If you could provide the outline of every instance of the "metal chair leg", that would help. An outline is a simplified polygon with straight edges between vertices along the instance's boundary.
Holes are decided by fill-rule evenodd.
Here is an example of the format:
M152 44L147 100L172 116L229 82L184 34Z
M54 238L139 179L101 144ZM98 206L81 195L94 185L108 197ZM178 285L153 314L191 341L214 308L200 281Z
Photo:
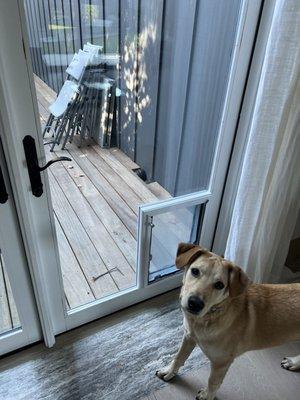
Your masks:
M53 152L55 145L60 143L62 137L67 121L67 110L62 117L60 123L60 124L57 130L56 135L55 137L52 145L50 151Z
M50 129L52 125L54 118L55 117L51 114L50 114L47 121L43 131L43 139L45 135L48 131L49 132Z

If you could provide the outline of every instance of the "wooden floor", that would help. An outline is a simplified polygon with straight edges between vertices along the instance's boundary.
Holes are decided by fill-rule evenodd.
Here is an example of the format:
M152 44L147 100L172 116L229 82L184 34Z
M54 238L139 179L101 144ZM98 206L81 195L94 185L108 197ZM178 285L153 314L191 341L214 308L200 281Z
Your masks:
M131 169L139 167L135 163L117 148L103 149L93 143L88 143L80 149L73 143L67 145L67 150L61 151L59 145L54 153L50 153L49 144L45 146L46 158L50 159L64 155L69 156L73 162L56 163L48 170L60 258L67 305L72 308L114 293L134 285L136 280L135 270L137 237L137 218L139 205L170 197L169 193L156 183L145 184ZM55 98L55 93L39 78L35 77L37 96L41 123L43 127L49 115L48 108Z
M294 356L300 354L300 343L290 343L279 347L257 351L249 352L236 359L230 368L220 389L217 394L217 400L224 400L294 400L299 399L300 385L300 371L294 372L285 370L280 367L281 360L286 356ZM198 370L192 371L186 375L179 375L172 381L163 388L149 395L141 400L167 400L171 399L182 400L194 400L196 395L200 388L207 386L207 382L210 369L209 364L203 366Z

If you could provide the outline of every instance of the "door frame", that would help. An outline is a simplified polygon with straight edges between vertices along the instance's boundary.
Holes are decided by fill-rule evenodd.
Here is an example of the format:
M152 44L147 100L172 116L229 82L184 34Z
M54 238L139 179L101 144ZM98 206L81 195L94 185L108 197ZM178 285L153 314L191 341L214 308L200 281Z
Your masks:
M0 46L2 53L0 57L0 109L5 110L4 137L4 152L9 161L9 170L16 200L18 213L40 318L46 345L50 347L55 343L55 335L66 330L100 317L179 286L181 282L180 273L145 287L136 298L136 288L122 291L122 295L108 297L94 302L88 310L84 305L66 314L61 293L62 281L58 260L57 242L54 238L36 241L37 233L43 231L50 224L54 233L54 222L49 203L50 189L46 173L42 178L46 195L35 199L31 193L27 170L24 166L24 154L22 146L22 138L27 134L31 134L39 145L37 149L38 158L41 165L45 164L45 156L41 150L42 146L38 109L35 95L28 40L26 32L26 21L22 0L12 0L0 4ZM211 248L231 152L234 140L237 123L261 9L262 0L243 0L241 7L229 78L209 187L207 193L210 197L203 223L204 236L200 243L206 247ZM32 101L27 103L15 101L21 93L30 94ZM161 202L156 207L164 206L168 201L170 206L176 202L177 198ZM56 271L46 283L47 271L52 268ZM36 210L39 215L46 215L45 221L39 221L35 218ZM32 118L21 119L22 115L35 115L35 123ZM102 304L111 299L109 310ZM86 310L86 314L78 313L81 308Z
M56 256L56 251L48 251L54 248L55 244L52 238L45 240L36 241L37 233L47 228L43 223L35 218L36 211L48 217L47 224L54 226L54 222L49 211L48 199L50 192L48 181L42 178L46 195L41 200L32 196L27 170L24 166L25 160L21 137L27 134L33 134L41 144L41 135L37 133L40 129L37 101L34 95L34 90L28 45L22 39L26 38L25 23L25 17L22 0L0 2L0 41L1 45L0 58L0 107L3 124L3 132L2 143L13 192L32 283L45 343L49 348L55 344L55 332L66 330L63 315L64 308L60 295L60 273L55 274L56 283L51 285L52 294L45 280L45 270L51 266ZM30 95L32 102L18 101L22 94ZM37 149L39 161L42 166L45 162L45 155ZM61 310L62 317L58 320L55 316L57 308ZM25 115L34 115L35 118L21 118ZM50 303L50 295L55 299ZM56 261L54 268L58 265Z
M7 353L34 342L41 338L41 333L34 297L32 291L30 275L28 269L25 255L15 207L5 159L1 143L1 134L3 127L0 114L0 165L8 195L7 201L0 205L0 251L1 263L4 262L5 276L9 283L12 297L20 323L20 327L16 327L0 334L0 356Z

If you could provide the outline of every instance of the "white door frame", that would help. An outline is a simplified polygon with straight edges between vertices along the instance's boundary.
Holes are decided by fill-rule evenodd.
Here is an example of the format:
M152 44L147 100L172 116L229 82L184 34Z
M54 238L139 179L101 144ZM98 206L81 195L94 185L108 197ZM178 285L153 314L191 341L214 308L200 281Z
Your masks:
M25 255L16 212L5 161L0 142L0 165L9 199L4 203L0 205L0 247L5 270L9 283L20 323L20 327L15 328L0 335L0 356L41 339L41 332L35 305L35 300L32 291L31 282ZM3 125L0 118L0 138Z
M122 291L119 296L110 296L94 302L90 307L82 306L66 315L64 308L61 274L57 257L57 244L53 237L40 237L37 242L37 232L49 231L49 223L54 228L53 216L49 209L48 199L50 195L47 173L42 177L46 195L36 199L31 194L27 170L24 166L24 154L22 146L22 139L27 134L32 135L40 146L37 150L40 165L45 164L45 156L42 150L42 136L40 132L39 115L35 96L26 30L26 22L21 0L11 0L0 3L0 70L0 109L6 109L4 150L10 161L9 165L14 188L19 216L31 273L45 340L48 347L55 343L54 335L142 300L179 286L181 279L180 273L147 286L141 290L137 288ZM209 187L206 194L209 198L203 223L201 244L211 247L231 151L250 60L261 6L261 0L244 0L241 8L228 85ZM160 202L157 208L176 204L177 198ZM31 101L25 103L19 96L31 97ZM47 272L52 268L56 271L49 279ZM47 215L44 221L38 220L37 215ZM198 193L188 196L198 196L198 200L204 193ZM139 254L139 262L145 259ZM35 119L27 117L34 114ZM146 211L142 206L140 212Z
M56 282L52 282L51 289L45 280L45 271L49 268L57 268L58 263L54 261L57 253L53 250L55 245L51 237L39 237L39 243L35 240L38 232L46 232L50 223L54 224L49 209L48 199L50 195L48 180L43 180L46 195L41 198L32 197L27 169L23 167L25 162L22 140L27 134L31 134L42 144L37 104L34 92L28 46L22 39L26 37L25 24L20 22L25 20L22 1L14 0L0 2L0 89L0 107L3 123L3 134L2 143L6 158L25 248L44 338L46 345L50 347L55 343L55 332L62 331L66 328L63 314L64 310L60 292L61 285L59 271L55 276ZM45 155L37 148L39 161L42 166L45 162ZM34 217L38 214L48 216L48 221L40 220ZM61 319L57 319L56 314L59 307L61 311ZM27 99L31 97L31 101L22 101L22 95ZM36 118L26 118L32 115ZM50 302L50 296L54 299ZM55 326L52 321L56 321Z

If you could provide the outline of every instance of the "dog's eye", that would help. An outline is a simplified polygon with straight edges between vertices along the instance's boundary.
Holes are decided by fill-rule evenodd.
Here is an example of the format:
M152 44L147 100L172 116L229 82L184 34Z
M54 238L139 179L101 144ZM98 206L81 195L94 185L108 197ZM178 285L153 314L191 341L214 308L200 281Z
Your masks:
M219 281L217 281L214 285L215 289L220 290L221 290L225 287L224 286L223 282Z
M192 268L191 271L192 275L196 277L197 277L201 274L200 273L199 269L196 268Z

